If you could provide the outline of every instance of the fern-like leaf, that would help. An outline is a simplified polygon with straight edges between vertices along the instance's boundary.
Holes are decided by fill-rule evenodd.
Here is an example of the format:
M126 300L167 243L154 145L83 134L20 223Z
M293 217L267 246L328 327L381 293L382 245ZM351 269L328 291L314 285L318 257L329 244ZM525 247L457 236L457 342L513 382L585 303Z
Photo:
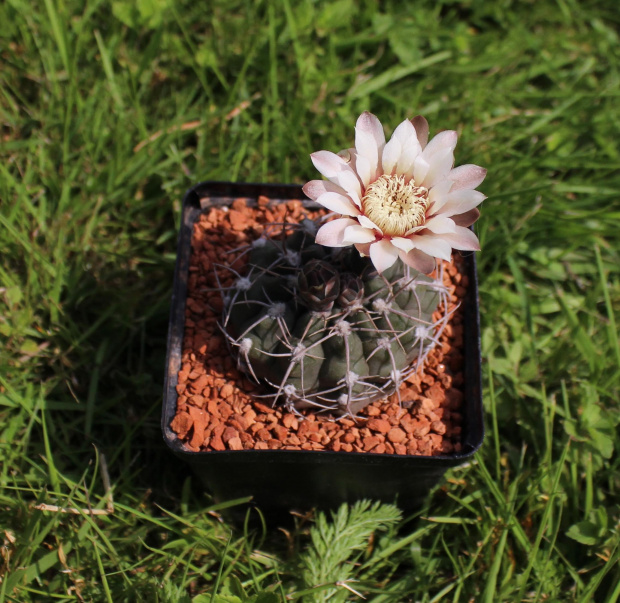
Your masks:
M345 504L341 506L337 512L331 514L331 522L324 513L319 513L315 524L310 532L312 547L301 557L304 570L304 582L308 588L328 584L342 583L351 578L355 563L368 547L370 539L375 531L384 531L401 519L401 514L396 506L365 500L356 503L351 507ZM352 593L343 588L318 589L312 600L317 602L345 600Z

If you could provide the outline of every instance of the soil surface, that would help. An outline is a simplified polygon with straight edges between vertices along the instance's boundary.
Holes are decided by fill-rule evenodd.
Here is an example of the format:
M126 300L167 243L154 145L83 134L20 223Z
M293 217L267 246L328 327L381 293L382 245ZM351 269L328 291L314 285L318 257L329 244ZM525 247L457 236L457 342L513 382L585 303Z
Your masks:
M322 450L431 456L456 452L461 449L463 337L462 314L459 305L468 284L459 255L454 257L454 263L445 262L444 281L450 292L448 311L454 312L422 369L408 377L400 392L400 402L396 393L384 400L371 404L356 417L339 418L306 410L300 416L277 407L273 408L251 396L260 394L260 387L240 373L218 325L222 310L222 299L218 289L218 279L222 287L232 284L234 276L228 267L243 270L244 258L239 249L261 235L268 223L296 223L303 217L316 218L321 212L307 210L299 200L274 205L265 197L259 197L256 205L245 199L236 199L230 207L208 209L194 225L189 273L182 361L177 388L178 398L177 413L170 426L190 451L214 451L255 449Z

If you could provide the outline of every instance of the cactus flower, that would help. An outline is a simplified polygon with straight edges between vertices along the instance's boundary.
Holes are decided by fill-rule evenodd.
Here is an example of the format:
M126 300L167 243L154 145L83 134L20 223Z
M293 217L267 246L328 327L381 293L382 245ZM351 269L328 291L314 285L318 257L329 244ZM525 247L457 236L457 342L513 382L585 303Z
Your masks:
M369 256L378 272L383 272L400 258L406 264L426 274L435 268L437 258L450 261L452 249L471 251L480 249L478 238L469 228L479 217L478 206L486 197L475 188L485 179L486 169L470 164L453 168L457 133L453 131L442 131L428 142L428 122L421 116L401 122L387 143L381 123L372 113L365 112L358 118L355 129L355 147L336 153L323 150L312 154L311 158L316 168L327 180L312 180L302 188L307 196L341 217L324 224L317 232L316 242L327 247L342 247L354 245L363 256Z

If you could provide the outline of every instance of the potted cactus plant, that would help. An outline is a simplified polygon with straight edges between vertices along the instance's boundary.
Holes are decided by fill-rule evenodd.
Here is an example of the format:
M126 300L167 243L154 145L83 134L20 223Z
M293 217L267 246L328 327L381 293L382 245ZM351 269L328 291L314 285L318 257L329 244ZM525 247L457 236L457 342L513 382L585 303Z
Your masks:
M422 116L402 122L387 143L379 119L365 111L356 122L355 146L337 154L321 150L310 157L325 180L313 180L304 186L306 213L289 203L302 197L299 187L205 183L189 191L185 199L172 310L162 425L166 441L176 453L189 460L218 499L251 495L263 508L326 507L363 497L398 500L403 508L414 508L448 467L462 462L478 448L482 440L477 289L473 253L464 258L459 276L469 283L461 299L454 302L446 271L453 250L471 252L480 248L470 227L480 215L477 207L485 197L477 189L487 171L471 164L453 168L456 132L444 131L428 142L428 124ZM439 435L450 412L463 418L458 445L415 450L416 417L430 398L403 395L408 384L422 380L429 355L436 355L458 307L463 364L459 388L453 388L460 407L426 408ZM241 242L232 249L230 262L211 250L205 260L195 260L204 245L194 231L201 220L216 234L224 223L232 226L221 242ZM189 350L187 323L200 323L202 331L223 343L215 355L217 377L209 381L200 365L214 356L204 336ZM206 307L219 314L216 332L195 301L186 302L188 282L195 290L201 271L211 271L216 286L202 287ZM277 224L239 224L241 208L260 205L264 215L274 218L273 200L287 205ZM231 374L251 380L250 393L216 380ZM302 441L319 416L324 423L312 439ZM226 390L229 399L226 408L214 399ZM392 406L385 414L382 401L390 396ZM233 360L223 360L220 352L227 347ZM251 408L247 401L251 397L258 406ZM446 372L442 383L452 383Z

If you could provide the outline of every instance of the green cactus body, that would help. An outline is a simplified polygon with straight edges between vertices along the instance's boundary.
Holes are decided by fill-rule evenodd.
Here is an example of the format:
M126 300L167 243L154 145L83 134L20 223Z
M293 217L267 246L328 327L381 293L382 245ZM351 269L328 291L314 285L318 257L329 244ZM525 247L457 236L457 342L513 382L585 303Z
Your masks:
M223 327L242 368L255 379L269 385L274 402L282 402L293 409L312 408L343 414L354 414L371 402L397 391L401 383L420 363L434 344L436 328L431 317L447 294L440 278L435 280L414 270L399 262L381 275L377 274L368 258L361 258L355 249L327 249L314 243L315 224L306 219L300 226L290 226L291 234L279 241L266 237L250 246L246 273L224 292L224 307Z

